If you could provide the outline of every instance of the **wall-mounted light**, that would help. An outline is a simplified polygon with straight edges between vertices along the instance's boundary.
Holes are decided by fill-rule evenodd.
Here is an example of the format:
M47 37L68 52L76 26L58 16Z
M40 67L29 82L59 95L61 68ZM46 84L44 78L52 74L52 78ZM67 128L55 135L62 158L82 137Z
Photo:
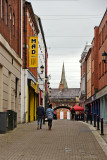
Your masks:
M50 82L47 82L47 86L49 89L50 85Z
M106 59L107 55L107 53L104 51L102 54L102 61L105 63L107 63Z
M51 94L51 88L50 86L49 91Z
M41 69L41 74L43 74L44 70L44 66L43 65L39 68Z
M48 76L47 77L46 75L45 80L48 81Z

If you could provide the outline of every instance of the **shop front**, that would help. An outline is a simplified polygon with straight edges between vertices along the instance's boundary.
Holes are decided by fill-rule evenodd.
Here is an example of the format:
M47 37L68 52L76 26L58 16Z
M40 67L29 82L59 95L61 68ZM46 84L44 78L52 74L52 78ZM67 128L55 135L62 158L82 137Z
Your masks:
M107 86L105 87L96 94L96 98L100 100L100 117L103 118L105 124L106 122L107 124Z
M36 112L38 104L38 98L37 85L37 81L36 84L33 80L29 79L28 79L27 94L28 97L26 98L28 99L27 104L27 122L32 122L36 120L37 119L36 114Z
M94 115L95 113L97 117L97 114L100 118L100 99L98 99L97 100L96 95L94 95L88 99L87 100L85 103L85 112L89 114L92 113L92 119L94 119Z

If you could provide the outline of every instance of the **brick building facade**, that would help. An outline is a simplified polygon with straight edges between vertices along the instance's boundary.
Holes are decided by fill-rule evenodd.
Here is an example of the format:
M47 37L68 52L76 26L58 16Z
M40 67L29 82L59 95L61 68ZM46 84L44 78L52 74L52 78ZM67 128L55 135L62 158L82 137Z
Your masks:
M88 77L87 79L87 99L85 102L86 110L87 108L89 112L95 113L101 117L102 118L104 118L104 122L107 123L107 63L104 63L102 60L102 54L104 51L107 52L107 9L101 21L100 25L95 27L94 30L94 37L92 41L92 46L87 55L86 60L87 65L85 73L87 74L87 78L88 76L89 71L89 67L91 69L90 76L91 80L89 84L89 79ZM90 92L90 96L88 96L89 94L89 90ZM90 62L91 59L91 64ZM92 66L89 66L90 65Z
M32 37L38 37L39 30L38 27L35 16L34 11L33 11L31 3L30 3L26 1L23 4L23 61L22 78L21 77L22 85L22 89L21 87L22 96L21 94L22 103L21 118L22 122L28 122L36 120L36 109L38 105L38 99L37 82L37 67L30 68L29 65L29 38Z

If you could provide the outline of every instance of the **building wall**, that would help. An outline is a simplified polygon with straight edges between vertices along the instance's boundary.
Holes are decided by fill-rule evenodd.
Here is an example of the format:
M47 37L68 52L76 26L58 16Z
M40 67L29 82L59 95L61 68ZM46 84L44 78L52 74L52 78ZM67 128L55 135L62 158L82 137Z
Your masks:
M91 49L88 54L89 54L87 60L87 99L91 97Z
M96 88L97 90L97 91L102 89L106 84L107 86L107 66L102 60L102 54L104 51L107 52L107 11L106 11L104 16L99 26L100 27L95 27L94 31L95 35L94 33L94 38L92 44L92 95L96 94L95 93Z
M6 9L6 0L2 0L2 11L1 10L1 0L0 2L0 32L5 39L18 55L21 56L21 0L11 0L13 1L8 0L7 3L7 12ZM15 16L14 23L14 27L13 26L13 19ZM15 30L13 29L14 28L15 28ZM12 32L14 31L14 33ZM2 15L1 13L2 12Z
M32 8L31 3L27 2L24 2L23 7L23 61L22 78L22 84L24 84L21 89L22 94L21 99L22 97L22 111L21 118L22 122L26 122L33 121L36 119L36 111L37 105L36 100L37 102L37 95L36 97L37 90L35 91L33 91L32 87L28 84L29 78L30 75L30 78L36 87L38 85L36 84L37 78L37 68L29 68L29 37L38 36L38 32L39 32L35 18L35 16ZM35 114L34 112L35 109Z
M35 16L36 18L39 31L38 38L38 82L40 90L41 92L42 90L42 94L40 96L40 100L42 97L42 101L41 101L43 105L44 107L45 105L45 71L46 67L45 69L46 65L45 67L46 60L45 62L46 51L46 47L44 41L44 35L42 25L41 19L37 16ZM43 65L44 67L44 71L41 75L41 69L39 68Z
M22 60L20 59L21 55L21 0L17 1L17 0L8 1L10 0L2 0L2 7L1 4L1 0L0 3L0 78L1 76L0 85L0 111L5 111L11 109L17 112L18 122L19 124L21 121L21 96L20 98L21 92L21 70Z
M91 95L90 99L85 102L89 110L90 112L91 110L92 114L96 113L97 114L102 118L104 118L104 122L107 123L107 106L106 108L107 100L107 88L106 90L107 82L107 64L102 61L102 54L104 51L107 52L107 9L103 17L99 26L94 28L94 37L92 42L91 53L91 82L90 81L87 87L87 98L89 94L88 92L90 89L90 82L91 84ZM87 74L89 71L90 65L87 59ZM89 75L88 77L87 75L87 81L88 79ZM88 58L89 60L89 57Z
M27 97L28 99L27 95L28 97L27 92L28 94L27 89L27 78L28 74L27 76L27 70L25 70L21 69L21 121L22 123L27 121Z
M38 25L34 23L36 23L35 17L33 12L32 14L32 7L28 4L26 5L24 5L24 9L22 10L24 10L23 17L23 68L26 68L26 70L29 66L29 37L32 36L38 36L38 29L36 25ZM37 68L29 68L29 69L33 75L37 78ZM33 17L32 15L33 13Z
M102 61L102 53L105 51L107 54L107 10L103 18L99 27L99 50L98 65L98 76L99 74L98 80L98 84L99 84L98 88L99 90L103 88L103 87L107 85L107 64L103 62Z
M13 110L17 112L18 122L18 124L21 120L21 99L20 95L21 91L21 67L22 63L21 59L17 56L16 52L12 49L6 40L0 34L0 110L1 112L4 111L12 109ZM17 84L17 88L16 86Z
M107 95L106 95L100 98L100 117L104 119L104 123L107 123Z
M92 65L92 95L94 95L98 90L98 55L99 57L98 48L99 42L98 37L99 29L100 28L96 27L94 29L94 38L92 42L92 54L91 52L92 56L92 63L91 61Z

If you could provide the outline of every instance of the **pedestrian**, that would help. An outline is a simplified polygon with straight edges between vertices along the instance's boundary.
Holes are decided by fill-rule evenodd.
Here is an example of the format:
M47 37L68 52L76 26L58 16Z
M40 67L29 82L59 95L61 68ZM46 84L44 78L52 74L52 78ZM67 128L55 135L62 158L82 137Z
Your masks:
M52 108L52 104L50 104L48 109L46 111L46 116L48 120L48 129L51 130L52 125L52 121L54 114L54 112Z
M75 113L75 109L73 107L71 111L72 116L72 120L74 120Z
M42 129L42 121L45 111L44 113L44 108L41 104L40 106L38 106L37 110L36 114L37 112L37 129L39 129L39 123L40 125L40 129Z

